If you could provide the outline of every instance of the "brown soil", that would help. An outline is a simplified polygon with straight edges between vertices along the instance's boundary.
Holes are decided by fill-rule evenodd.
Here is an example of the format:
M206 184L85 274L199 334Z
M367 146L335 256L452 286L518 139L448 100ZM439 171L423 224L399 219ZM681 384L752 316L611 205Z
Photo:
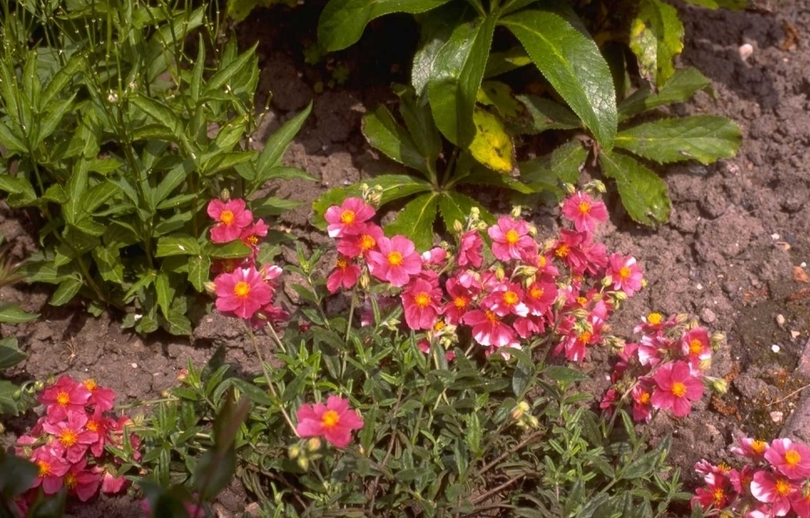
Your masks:
M645 270L650 285L616 314L615 330L626 336L639 317L650 312L696 314L706 326L728 334L728 346L716 354L712 374L730 381L727 395L699 403L695 412L680 421L664 417L654 424L653 441L673 432L672 462L683 470L687 484L696 482L691 466L702 457L721 461L734 437L745 434L767 439L793 430L800 436L810 415L810 398L801 399L809 369L796 370L810 333L810 285L794 279L794 268L810 262L810 60L810 11L804 0L787 0L754 10L732 13L682 8L687 37L681 64L697 67L715 83L716 99L701 93L692 103L674 108L675 114L714 113L734 118L743 129L744 142L738 157L706 167L691 163L663 170L673 202L672 221L652 230L632 223L616 203L603 237L610 248L635 255ZM396 42L415 40L415 31L392 35L371 27L357 47L338 57L351 65L348 85L315 94L315 83L330 80L327 65L305 66L301 52L307 38L292 38L282 29L267 29L278 14L260 10L237 30L246 43L261 34L261 91L272 91L272 116L262 131L270 132L314 99L314 111L286 160L320 179L320 183L289 182L277 194L305 202L301 207L285 215L278 223L291 228L305 245L316 248L326 240L309 226L309 203L328 188L385 172L395 172L398 167L370 150L359 131L360 115L389 98L389 81L405 81L408 59ZM47 307L47 288L17 286L0 291L2 301L19 301L26 310L43 313L35 323L0 327L0 336L16 335L30 358L12 373L16 379L40 379L64 373L79 377L91 377L119 392L119 404L154 398L176 382L177 373L190 361L201 365L220 343L227 347L227 361L243 365L256 365L236 323L213 313L204 319L190 341L162 335L144 340L120 328L116 315L88 316L79 302L64 308ZM0 231L13 245L12 256L22 259L36 247L30 220L0 206ZM133 506L104 500L81 516L137 516ZM219 508L224 516L241 513L250 500L236 486L222 497ZM9 440L29 422L8 419ZM740 58L739 47L748 42L755 51L745 60ZM595 368L606 369L605 354L593 355ZM306 17L305 6L289 13ZM788 429L781 428L795 410ZM288 31L301 31L293 22ZM284 292L294 301L292 289Z

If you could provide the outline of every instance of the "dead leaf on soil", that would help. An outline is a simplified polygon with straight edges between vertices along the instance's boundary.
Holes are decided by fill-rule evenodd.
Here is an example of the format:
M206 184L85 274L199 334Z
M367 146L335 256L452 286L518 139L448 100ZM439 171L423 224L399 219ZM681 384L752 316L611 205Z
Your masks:
M810 283L810 277L804 269L800 266L793 266L793 280L796 282L806 283Z
M795 48L796 44L801 38L798 30L795 25L794 25L788 21L784 21L783 26L786 36L785 41L781 44L780 48L783 50L790 50L791 48Z

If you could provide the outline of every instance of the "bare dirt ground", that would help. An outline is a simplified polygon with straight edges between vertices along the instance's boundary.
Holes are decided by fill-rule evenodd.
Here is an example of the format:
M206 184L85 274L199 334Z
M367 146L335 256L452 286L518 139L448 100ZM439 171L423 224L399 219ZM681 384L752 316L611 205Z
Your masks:
M702 93L691 103L673 108L674 114L713 113L729 116L741 125L745 139L738 157L706 167L692 163L663 170L673 201L672 221L652 230L632 223L613 199L612 219L603 236L610 248L636 255L650 284L616 314L615 331L627 336L637 319L650 312L696 314L707 327L728 334L728 346L716 354L712 374L729 380L729 393L700 403L691 415L680 421L664 418L654 423L653 442L667 433L675 434L671 461L683 470L687 483L696 482L691 466L702 457L721 460L735 436L744 434L766 439L792 433L810 442L810 390L801 390L810 380L810 285L807 277L810 249L810 9L805 0L787 0L736 13L683 8L687 39L681 63L697 67L715 83L716 99ZM326 242L309 224L309 203L327 188L397 169L396 165L379 157L368 148L358 128L361 113L389 99L389 81L406 81L408 55L396 53L416 40L416 31L391 34L372 26L357 47L341 58L351 65L348 84L316 93L316 83L329 80L329 64L305 65L301 51L308 41L289 37L301 28L266 29L276 14L261 11L236 29L247 44L261 34L262 91L272 91L272 115L262 130L271 131L313 99L314 111L286 159L321 180L317 185L297 182L284 185L278 194L305 202L275 223L291 229L310 248ZM202 365L218 344L226 344L230 363L256 365L237 324L212 313L199 324L191 341L163 335L143 339L119 328L119 315L109 314L96 319L86 314L80 302L65 308L49 308L47 287L6 287L0 294L3 301L19 301L25 309L43 313L36 323L0 327L1 336L16 335L29 359L12 373L16 379L41 379L62 373L95 379L119 392L119 404L154 398L176 382L177 373L190 361ZM10 212L0 203L0 231L13 245L13 255L21 260L35 248L34 229L24 214ZM221 515L240 514L250 500L236 485L219 500ZM80 516L126 516L133 512L131 505L104 501L81 511ZM607 374L606 351L595 354L587 368ZM8 420L6 442L22 431L25 420ZM539 227L550 221L548 208L536 212ZM739 52L742 44L750 44L754 51L745 59Z

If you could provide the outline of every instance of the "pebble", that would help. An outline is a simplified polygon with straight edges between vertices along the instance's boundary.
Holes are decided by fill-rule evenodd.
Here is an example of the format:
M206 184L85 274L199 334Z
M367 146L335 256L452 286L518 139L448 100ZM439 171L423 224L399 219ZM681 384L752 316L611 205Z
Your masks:
M790 331L791 339L794 340L799 337L801 333L798 331L792 330Z
M739 52L740 58L744 61L748 59L753 53L754 49L751 44L746 43L739 47Z
M138 368L138 364L136 363L131 363L131 367L134 369Z
M785 317L781 314L777 314L775 318L776 320L776 322L780 327L784 325L786 321Z
M716 321L716 315L710 308L705 308L701 311L700 316L705 323L710 324Z
M772 352L777 353L781 350L780 346L777 344L773 344L771 347Z
M771 420L775 423L779 423L782 421L784 413L780 411L772 411L774 412L770 412L770 414Z

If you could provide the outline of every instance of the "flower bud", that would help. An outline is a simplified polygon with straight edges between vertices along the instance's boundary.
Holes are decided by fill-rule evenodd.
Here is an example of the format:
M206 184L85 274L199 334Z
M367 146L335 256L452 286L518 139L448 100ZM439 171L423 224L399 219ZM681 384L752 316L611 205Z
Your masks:
M360 187L361 194L362 193L367 193L370 189L368 184L366 183L362 183Z
M303 457L298 457L297 462L298 466L302 469L306 471L308 468L309 462L308 458L301 456Z
M220 194L220 200L223 202L228 202L230 199L230 193L228 189L227 188L223 188Z
M495 269L495 274L496 278L500 281L504 279L505 275L505 271L502 265L498 264Z
M601 284L604 287L608 287L612 285L613 284L612 277L613 276L607 275L602 279Z
M511 415L512 419L516 420L520 420L526 412L530 410L530 406L524 401L522 401L512 410Z
M614 293L615 298L620 301L626 301L628 298L627 294L623 291L619 290Z
M705 359L700 361L698 365L698 369L702 372L707 372L711 367L712 363L711 358L707 358Z
M717 350L726 340L726 336L723 333L717 332L712 333L710 339L713 350Z
M722 395L727 393L728 389L728 384L726 380L722 378L711 377L709 376L704 376L704 380L708 381L711 389L715 392Z
M367 271L364 270L359 279L358 283L361 288L361 289L366 290L369 288L370 282L370 278L367 272Z
M321 440L317 437L313 437L308 440L306 444L306 447L309 452L313 452L317 451L321 448L322 444Z
M22 391L19 389L18 389L14 391L12 395L12 399L15 401L19 401L21 399L22 395Z
M516 219L520 218L521 214L522 208L520 205L515 205L510 213L511 216Z
M461 222L457 220L454 220L453 225L453 229L455 233L460 234L463 232L463 226Z
M564 183L564 188L569 195L571 195L575 194L577 190L575 185L573 184L568 183Z
M290 459L294 459L298 458L301 452L301 447L297 444L293 444L288 447L288 454L290 458Z
M488 226L486 222L481 221L477 223L477 229L481 231L484 231L488 229Z
M216 291L216 286L214 282L212 281L208 281L204 282L204 287L205 291L209 294L214 294Z
M391 331L396 331L398 327L401 322L397 319L393 318L387 319L389 320L384 321L382 325Z
M538 231L536 226L532 224L531 223L528 227L528 234L532 236L532 237L536 237L538 235Z

